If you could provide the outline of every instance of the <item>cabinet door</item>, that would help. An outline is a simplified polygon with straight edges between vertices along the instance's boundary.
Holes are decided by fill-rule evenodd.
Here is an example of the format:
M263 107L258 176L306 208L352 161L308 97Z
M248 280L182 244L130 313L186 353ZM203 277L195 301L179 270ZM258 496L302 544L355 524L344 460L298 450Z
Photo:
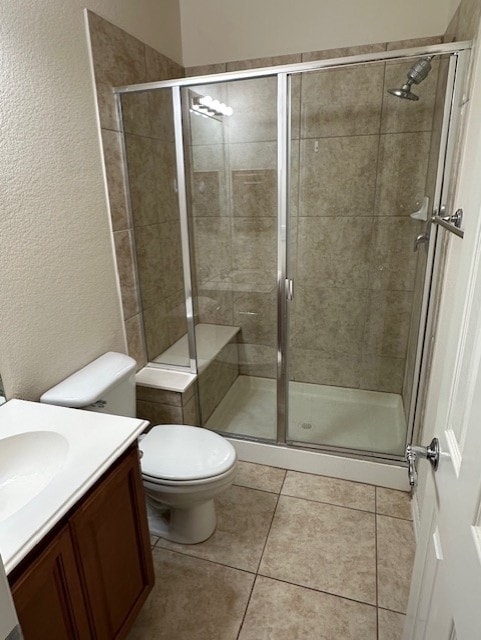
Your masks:
M119 462L117 466L83 503L70 520L71 532L75 551L78 557L82 583L95 639L110 640L124 636L130 627L153 585L154 579L152 558L138 454L136 447Z
M25 640L88 640L92 638L73 550L68 527L65 527L12 586L12 593L19 620Z

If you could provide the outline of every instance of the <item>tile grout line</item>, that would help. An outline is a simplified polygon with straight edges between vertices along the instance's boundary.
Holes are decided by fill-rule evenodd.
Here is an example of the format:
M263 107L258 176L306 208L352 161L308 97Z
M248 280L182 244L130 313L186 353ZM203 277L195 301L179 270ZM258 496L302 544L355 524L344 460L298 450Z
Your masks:
M238 640L242 631L243 626L246 618L247 612L252 596L256 582L257 578L257 574L255 574L254 577L253 581L245 607L241 622L239 628L238 632L236 636L236 640Z
M174 553L181 556L210 563L220 567L222 567L245 573L251 575L255 577L258 576L256 572L241 568L230 565L213 560L190 554L174 549L166 547L158 546L156 549L169 552Z
M357 508L326 501L303 497L286 493L279 494L285 497L301 500L308 502L313 502L318 504L322 504L344 509L348 509L354 511L362 513L367 513L374 514L375 512L374 510L370 510Z
M289 581L285 579L273 577L265 574L260 573L255 577L261 577L266 578L273 581L307 590L315 593L319 593L334 598L344 600L376 609L377 609L376 604L352 598L342 595L321 589ZM400 612L392 611L395 613L399 613Z
M259 575L259 570L262 560L274 519L277 509L282 489L284 485L285 479L287 475L287 470L286 470L282 484L277 495L276 505L275 506L268 531L266 537L260 557L250 593L246 605L243 616L236 639L240 637L247 613L257 579Z
M267 533L260 557L257 567L256 572L256 576L259 575L259 571L267 544L269 536L271 531L275 516L276 515L279 503L279 500L281 496L280 491L277 495L276 503L271 520Z

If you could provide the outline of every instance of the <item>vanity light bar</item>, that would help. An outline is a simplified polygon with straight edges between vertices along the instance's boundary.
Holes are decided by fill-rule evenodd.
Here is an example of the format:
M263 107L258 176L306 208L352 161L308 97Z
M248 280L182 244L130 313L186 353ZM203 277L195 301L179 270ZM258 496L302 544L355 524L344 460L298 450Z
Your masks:
M190 111L198 115L201 115L205 117L211 117L215 118L227 116L229 117L233 115L233 108L209 96L200 96L202 97L197 97L192 100L192 105Z

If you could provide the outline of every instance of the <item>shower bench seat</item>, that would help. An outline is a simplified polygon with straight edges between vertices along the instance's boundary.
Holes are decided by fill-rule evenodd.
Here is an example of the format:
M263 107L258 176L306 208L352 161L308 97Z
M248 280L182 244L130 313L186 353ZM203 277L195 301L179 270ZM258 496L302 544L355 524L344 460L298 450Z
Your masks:
M155 424L169 423L188 424L200 424L199 409L205 422L238 376L239 372L237 346L237 337L241 328L234 326L199 323L195 328L198 373L194 374L184 371L161 367L165 364L185 368L189 361L188 338L187 333L136 374L137 396L137 415Z

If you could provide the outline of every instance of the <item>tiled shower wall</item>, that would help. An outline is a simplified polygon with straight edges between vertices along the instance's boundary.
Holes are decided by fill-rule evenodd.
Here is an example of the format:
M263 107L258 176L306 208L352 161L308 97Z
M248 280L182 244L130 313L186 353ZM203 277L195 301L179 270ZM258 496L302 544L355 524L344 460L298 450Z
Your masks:
M389 64L323 75L322 85L316 75L294 81L293 166L295 173L302 158L299 182L292 189L291 269L296 278L296 299L291 316L291 374L295 380L399 392L401 390L410 320L416 263L411 244L420 227L406 216L425 192L426 162L430 134L436 72L423 85L420 103L387 102L383 84L396 86L405 75L406 65ZM275 294L276 246L276 160L275 81L267 79L256 81L256 90L248 91L248 81L232 87L224 97L236 110L229 135L198 130L193 140L193 223L199 321L241 326L240 373L265 376L275 376L276 311ZM142 367L184 332L179 231L175 193L170 101L160 94L129 98L125 106L133 221L128 217L120 157L120 134L111 91L112 86L182 76L183 68L94 14L88 14L113 224L129 350ZM189 75L288 63L438 42L433 40L385 44L334 51L325 51L190 69ZM136 231L138 278L142 295L142 308L136 277L132 229ZM148 330L147 353L144 348L142 313Z
M109 201L129 353L136 359L139 367L143 366L176 338L178 332L185 332L183 297L179 295L182 276L174 178L172 118L169 113L170 103L161 95L143 95L139 98L129 97L125 117L127 148L130 162L132 218L128 210L121 151L121 136L112 87L180 77L185 73L183 67L89 10L88 22L108 187ZM147 326L153 327L148 341L144 340L142 314ZM137 247L137 256L135 259L134 234Z
M422 99L418 102L402 101L387 94L386 89L403 83L410 61L312 73L294 79L293 86L291 228L290 270L297 285L290 315L291 378L300 381L400 393L403 385L418 254L413 253L413 241L423 226L409 217L425 194L437 74L437 63L425 82L416 88ZM275 290L276 248L276 133L275 84L271 78L225 85L223 97L234 110L233 120L226 122L215 140L192 131L193 181L193 224L200 321L241 326L240 371L245 374L275 377L276 313ZM423 40L385 44L188 69L188 75L251 68L439 43L440 37Z

